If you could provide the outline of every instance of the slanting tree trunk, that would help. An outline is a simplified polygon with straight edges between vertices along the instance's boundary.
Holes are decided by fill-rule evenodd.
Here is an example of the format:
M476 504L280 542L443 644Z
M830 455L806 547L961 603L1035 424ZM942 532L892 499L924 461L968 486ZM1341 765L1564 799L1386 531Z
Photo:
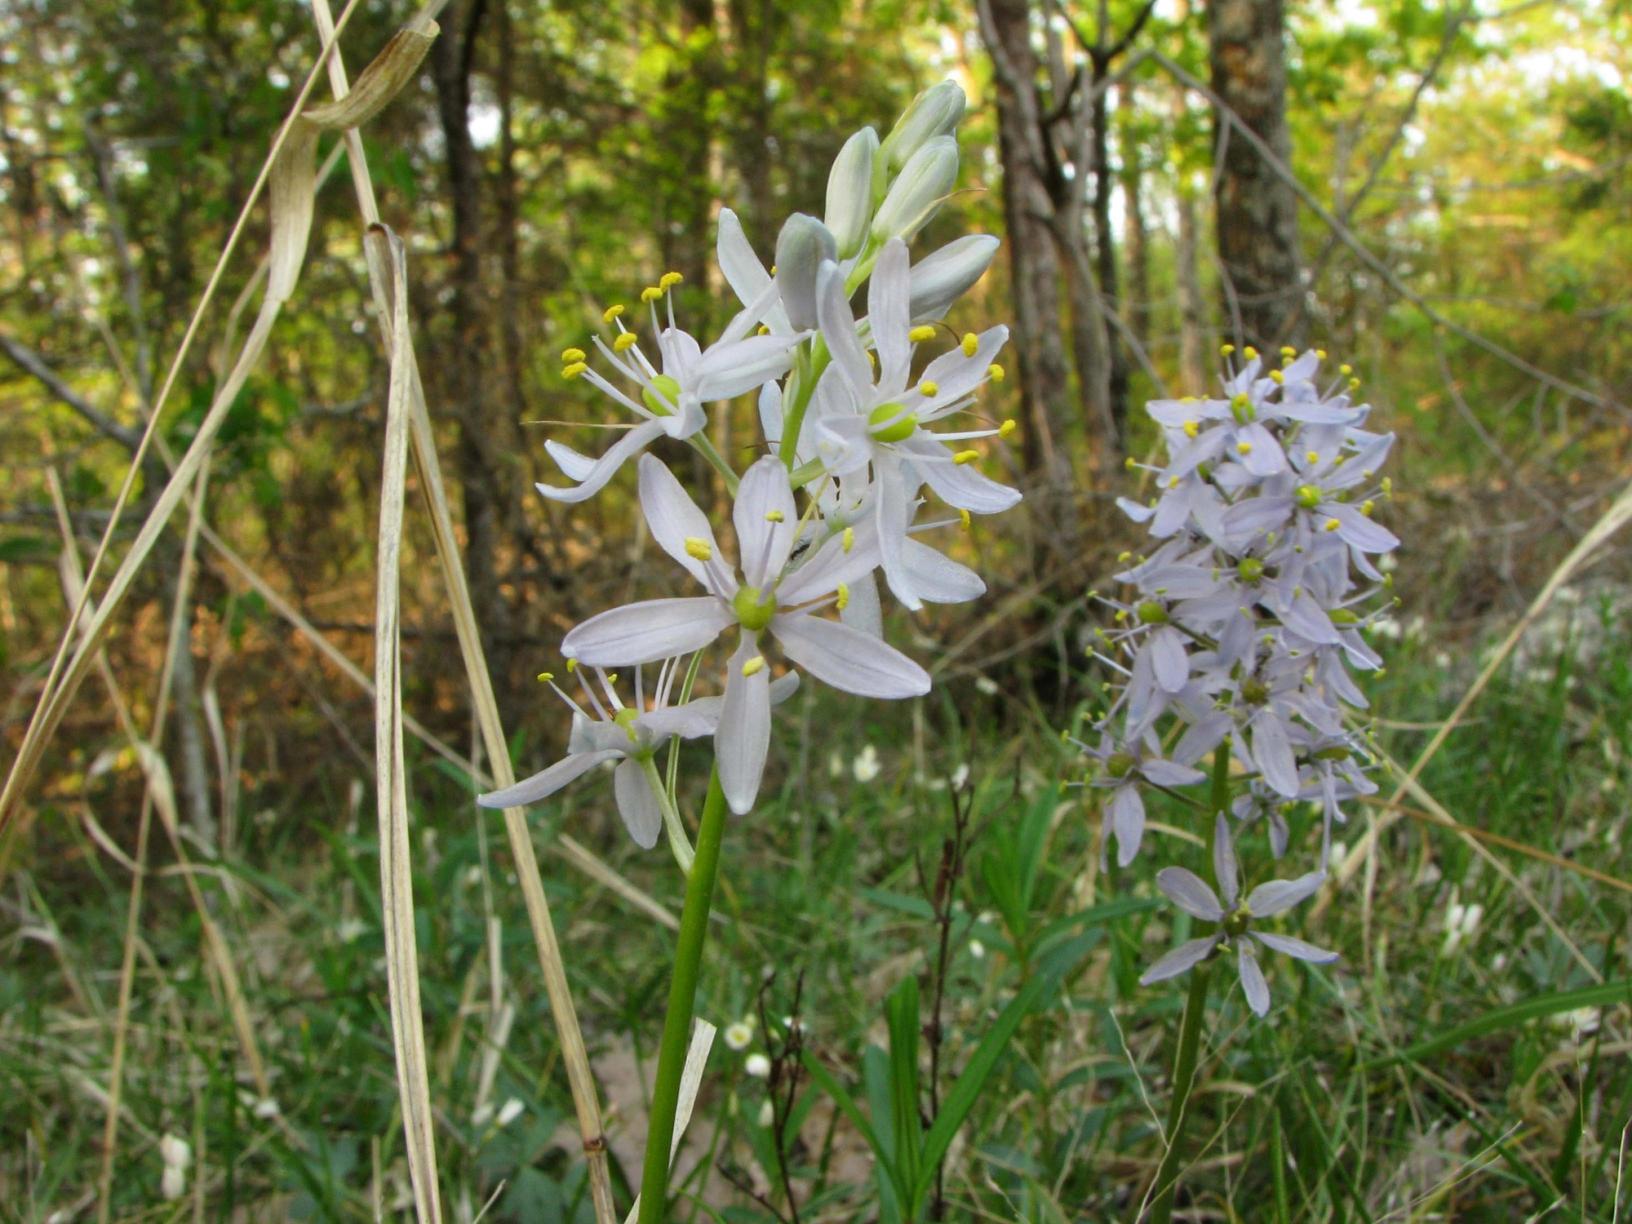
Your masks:
M1224 287L1227 314L1239 313L1241 340L1269 351L1283 343L1302 347L1304 329L1298 303L1302 294L1295 192L1239 133L1220 132L1226 151L1217 189L1217 233L1220 259L1228 284ZM1290 161L1290 143L1285 114L1284 0L1216 0L1208 6L1210 61L1213 87L1223 104L1259 136L1284 165ZM1228 121L1220 115L1215 122L1223 127Z

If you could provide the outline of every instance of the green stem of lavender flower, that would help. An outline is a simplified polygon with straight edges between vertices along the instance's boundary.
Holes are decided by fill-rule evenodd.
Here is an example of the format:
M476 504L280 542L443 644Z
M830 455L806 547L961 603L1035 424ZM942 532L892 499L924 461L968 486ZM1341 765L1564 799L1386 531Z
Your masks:
M701 817L694 859L687 883L651 1107L642 1178L639 1224L662 1224L666 1216L670 1156L681 1081L691 1031L700 966L716 877L727 807L716 769L712 774Z
M779 450L779 458L791 471L794 465L802 424L817 382L830 361L830 354L823 336L817 335L812 342L808 364L802 359L797 368L797 376L793 403L784 414L783 433Z
M1172 1089L1173 1093L1167 1127L1167 1150L1158 1170L1155 1183L1156 1195L1150 1219L1153 1224L1170 1224L1178 1180L1182 1136L1189 1113L1188 1107L1194 1083L1202 1018L1205 1012L1207 986L1210 973L1209 965L1204 962L1191 970L1189 992L1181 1028Z
M1188 1104L1194 1080L1201 1025L1205 1010L1209 965L1204 962L1191 970L1189 992L1181 1027L1172 1085L1173 1094L1167 1126L1167 1150L1159 1167L1155 1184L1156 1194L1151 1219L1153 1224L1169 1224L1176 1194L1183 1130L1188 1118ZM1215 813L1229 813L1231 742L1226 738L1214 752L1210 808Z

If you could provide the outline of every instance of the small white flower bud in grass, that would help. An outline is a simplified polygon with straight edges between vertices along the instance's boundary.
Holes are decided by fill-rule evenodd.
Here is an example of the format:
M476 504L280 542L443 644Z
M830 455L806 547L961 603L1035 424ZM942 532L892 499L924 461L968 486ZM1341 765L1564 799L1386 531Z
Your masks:
M817 218L796 212L784 223L776 244L775 278L790 324L797 330L811 329L816 325L816 306L815 299L817 271L822 262L836 258L837 248L833 234Z
M771 1069L770 1059L765 1054L755 1053L748 1056L744 1064L744 1069L749 1076L762 1079L769 1077Z
M495 1119L496 1126L503 1128L512 1122L524 1112L524 1106L521 1100L517 1098L509 1098L499 1110Z
M969 954L973 959L980 960L984 958L986 954L986 949L984 944L979 940L970 940L968 947Z
M880 145L879 158L885 168L892 171L901 168L930 140L952 134L963 116L966 100L962 87L948 79L918 94Z
M853 775L858 783L867 784L875 780L881 771L881 763L876 748L869 743L855 759L852 764Z
M771 1102L767 1100L761 1104L757 1119L759 1126L763 1128L769 1128L774 1123L774 1111Z
M866 127L852 135L843 147L833 163L827 185L824 222L836 242L838 259L849 258L860 250L866 239L875 199L875 185L882 195L882 168L877 157L880 141L874 129Z
M752 1024L745 1019L734 1022L726 1027L724 1034L724 1039L729 1049L739 1052L747 1048L751 1041L753 1030Z
M938 136L925 143L904 166L873 219L871 232L880 242L893 237L910 239L933 215L956 182L959 160L958 150L955 140L948 136Z

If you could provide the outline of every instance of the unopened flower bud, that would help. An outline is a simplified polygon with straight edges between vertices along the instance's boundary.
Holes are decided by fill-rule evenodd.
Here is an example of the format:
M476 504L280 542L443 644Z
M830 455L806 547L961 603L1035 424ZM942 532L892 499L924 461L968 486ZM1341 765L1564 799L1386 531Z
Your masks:
M816 326L816 287L817 273L822 261L836 259L837 249L833 235L819 220L806 214L794 213L783 225L776 244L775 276L782 302L790 323L795 329L806 330Z
M904 112L883 142L880 151L880 160L886 169L892 171L903 167L928 142L938 137L950 136L963 116L966 100L962 87L948 79L920 93Z
M875 198L875 182L878 194L882 194L882 167L878 161L879 139L873 128L866 127L851 136L833 162L827 185L825 223L836 243L838 258L849 258L860 250L866 238Z
M872 234L881 241L896 236L908 241L931 218L956 182L959 158L955 139L942 135L925 143L901 171L872 220Z
M959 238L927 256L912 267L910 273L910 315L913 322L942 318L956 301L984 275L999 247L999 239L989 235L978 234Z

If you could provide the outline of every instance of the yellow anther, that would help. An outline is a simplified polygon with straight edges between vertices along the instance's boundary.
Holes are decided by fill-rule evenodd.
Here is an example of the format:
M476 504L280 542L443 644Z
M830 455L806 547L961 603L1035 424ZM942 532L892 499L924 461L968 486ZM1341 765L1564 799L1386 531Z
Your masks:
M1316 352L1317 360L1322 361L1326 360L1328 354L1326 350L1322 349L1317 349Z
M1242 351L1244 358L1249 361L1256 359L1260 355L1255 347L1248 345Z
M772 523L783 523L785 520L785 515L783 511L779 509L774 509L766 512L764 516L765 521Z
M582 361L577 361L566 366L562 371L562 377L569 379L573 379L578 377L584 373L588 368L586 363Z
M1134 457L1130 456L1124 459L1125 470L1129 471L1133 471L1137 470L1139 465L1137 461Z
M1350 390L1358 389L1361 384L1361 380L1357 377L1351 377L1348 381L1348 386Z
M760 324L757 329L757 334L762 336L770 334L771 330L769 326L764 324Z
M1133 554L1129 551L1125 550L1118 554L1117 559L1118 563L1125 564L1132 559Z
M1339 373L1344 376L1352 375L1353 371L1353 367L1349 364L1345 363L1339 366Z
M1281 370L1277 369L1271 371L1269 375L1270 379L1279 385L1284 383L1284 375Z
M1129 618L1129 613L1127 609L1119 609L1115 614L1113 618L1116 622L1121 623L1125 622Z
M1004 369L1000 364L993 363L988 366L987 374L990 380L994 382L1002 382L1006 376Z
M1169 478L1166 487L1171 490L1179 487L1181 483L1181 478L1176 475Z
M562 351L561 358L563 363L571 363L583 361L586 357L586 353L583 349L575 347L570 347Z
M920 383L918 390L924 397L934 397L939 393L939 389L938 385L935 381L927 379Z
M850 596L850 590L848 584L842 583L838 583L836 590L836 609L841 612L845 610L849 602Z
M1328 519L1323 525L1323 529L1328 532L1334 532L1340 529L1341 523L1339 519L1334 517Z
M1219 352L1223 356L1231 356L1236 350L1234 345L1226 343L1220 346Z
M1018 429L1018 424L1014 419L1010 418L1005 420L1000 424L997 435L1001 438L1007 438L1013 435Z
M575 658L568 658L565 665L566 671L570 674L576 671L577 661Z
M612 346L615 352L622 353L635 346L638 342L638 335L633 332L624 332L615 338Z
M1238 453L1244 456L1250 454L1254 448L1250 441L1243 440L1236 443L1236 449Z
M1384 497L1388 498L1392 496L1393 485L1391 477L1385 477L1380 483L1380 488Z
M979 341L978 337L973 333L966 333L962 336L960 344L963 354L967 357L973 357L977 352Z
M976 461L980 456L979 451L970 449L958 452L953 455L954 464L963 465Z
M1314 464L1319 462L1320 456L1318 452L1314 450L1310 450L1305 453L1305 459L1308 464Z
M610 687L614 687L617 683L619 679L619 673L612 673L605 676L606 684Z
M744 677L750 677L762 671L766 665L765 657L756 654L742 665L741 672Z
M1375 501L1371 499L1367 499L1362 503L1360 507L1362 514L1368 517L1372 516L1375 510Z
M1293 346L1282 346L1279 351L1282 357L1289 360L1295 356L1297 351Z
M610 324L625 312L626 308L623 304L619 303L607 307L603 312L603 322Z
M700 561L709 561L713 555L711 544L706 540L699 537L686 537L684 541L684 547L687 554L691 557Z
M1199 433L1199 422L1192 420L1188 420L1183 423L1183 431L1187 437L1193 439L1197 437Z
M866 354L868 359L871 370L876 374L878 370L878 359L876 353L871 350L866 350Z
M972 529L972 521L971 512L966 509L959 509L959 514L960 526L963 531L967 532Z
M682 274L677 271L670 270L664 273L659 280L659 288L666 290L683 282L684 278Z
M910 342L921 343L933 339L936 333L935 327L931 325L920 325L910 329L908 336Z
M652 303L664 296L665 290L657 286L649 286L642 289L640 296L642 302L647 304Z
M554 680L554 674L547 671L539 672L536 678L540 683L548 683Z
M841 548L844 553L848 554L854 548L855 535L854 528L846 526L843 531L841 538Z

